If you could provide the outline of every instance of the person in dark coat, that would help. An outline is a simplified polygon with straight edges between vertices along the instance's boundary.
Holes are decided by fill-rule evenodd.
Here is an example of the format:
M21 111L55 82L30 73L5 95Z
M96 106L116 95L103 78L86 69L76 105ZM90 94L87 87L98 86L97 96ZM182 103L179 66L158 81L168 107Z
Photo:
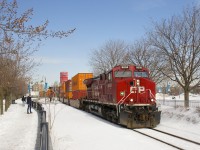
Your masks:
M25 97L23 95L22 99L22 102L25 103Z
M27 114L32 113L31 110L32 104L32 100L30 94L27 98L27 102L28 106L27 110Z

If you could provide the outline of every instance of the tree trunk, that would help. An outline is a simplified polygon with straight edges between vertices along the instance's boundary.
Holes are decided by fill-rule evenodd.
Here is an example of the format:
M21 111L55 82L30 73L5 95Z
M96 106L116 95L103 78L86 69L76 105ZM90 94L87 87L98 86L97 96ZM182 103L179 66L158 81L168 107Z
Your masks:
M0 91L0 115L3 115L4 110L2 109L4 108L3 105L3 98L4 100L2 93L1 88Z
M0 98L0 115L3 115L3 98Z
M184 90L184 107L187 108L189 107L189 91L188 90Z
M8 98L7 94L4 95L5 99L5 113L7 111L8 107Z
M5 99L5 112L8 110L9 106L9 100L7 99Z

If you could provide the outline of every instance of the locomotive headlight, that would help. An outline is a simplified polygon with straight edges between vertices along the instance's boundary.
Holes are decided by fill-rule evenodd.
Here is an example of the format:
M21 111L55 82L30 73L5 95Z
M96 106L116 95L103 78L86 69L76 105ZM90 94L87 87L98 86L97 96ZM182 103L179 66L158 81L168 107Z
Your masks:
M155 99L151 99L152 103L154 100Z
M136 80L136 85L139 86L140 84L140 80Z
M133 102L133 99L130 99L131 102Z
M123 92L122 90L120 93L120 96L124 96L125 94L124 90Z

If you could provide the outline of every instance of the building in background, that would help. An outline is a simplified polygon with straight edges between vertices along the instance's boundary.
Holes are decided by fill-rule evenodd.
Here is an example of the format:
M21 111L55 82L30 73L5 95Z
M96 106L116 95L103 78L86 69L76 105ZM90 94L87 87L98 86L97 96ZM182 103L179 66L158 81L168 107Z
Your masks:
M40 83L37 82L33 84L32 87L32 91L43 91L44 89L44 85Z
M34 97L38 98L40 94L40 92L43 92L44 91L44 87L43 84L37 82L35 83L31 86L31 91L30 89L29 95L30 93L32 97Z
M68 81L68 72L60 72L60 80L59 93L59 98L62 97L60 98L64 98L64 97L66 90L65 82Z
M68 80L68 72L60 72L60 84L61 84Z

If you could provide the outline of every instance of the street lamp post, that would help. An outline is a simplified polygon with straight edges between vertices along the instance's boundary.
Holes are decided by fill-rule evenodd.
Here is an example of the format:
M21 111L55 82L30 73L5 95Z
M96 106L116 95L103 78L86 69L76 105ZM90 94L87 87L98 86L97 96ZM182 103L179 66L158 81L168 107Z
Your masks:
M45 102L46 104L46 94L48 85L46 81L46 77L43 76L42 79L41 83L42 82L44 82L44 90ZM44 81L43 79L44 77Z
M30 85L34 83L30 82L29 81L28 88L28 94L31 95L32 85Z

